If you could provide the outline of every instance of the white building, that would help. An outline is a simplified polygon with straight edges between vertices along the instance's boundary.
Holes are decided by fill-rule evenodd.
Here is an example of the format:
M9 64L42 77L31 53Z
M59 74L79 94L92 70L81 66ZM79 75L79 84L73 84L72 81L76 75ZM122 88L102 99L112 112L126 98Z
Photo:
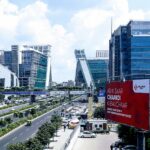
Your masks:
M17 86L18 88L19 84L19 81L16 75L14 74L16 73L11 72L8 68L0 64L0 87L7 88L16 87Z

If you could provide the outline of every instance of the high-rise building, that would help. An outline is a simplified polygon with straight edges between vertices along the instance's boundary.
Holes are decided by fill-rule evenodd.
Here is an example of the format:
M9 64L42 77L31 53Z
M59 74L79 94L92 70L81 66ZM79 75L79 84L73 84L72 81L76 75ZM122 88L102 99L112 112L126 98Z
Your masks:
M4 50L0 50L0 64L4 64Z
M150 76L150 26L150 22L148 21L131 21L125 26L121 26L116 29L113 33L110 40L109 47L109 79L112 80L134 79L138 79L149 78Z
M85 58L86 58L84 50L85 49L79 50L76 49L75 51L75 55L76 59Z
M16 74L20 81L20 86L27 86L30 88L49 88L50 85L51 87L52 80L52 76L50 66L51 68L50 59L50 55L51 45L12 45L11 47L11 51L5 51L1 59L1 61L3 57L4 61L4 65L7 66L8 66L9 69Z
M40 52L45 55L47 56L47 65L46 80L46 86L47 90L49 88L51 88L52 84L52 77L51 62L51 48L52 46L48 44L43 44L45 45L23 45L23 48L26 49L34 49L36 51Z
M108 66L107 68L108 62L108 57L104 59L105 58L98 56L100 57L90 59L86 58L86 56L83 50L81 51L83 52L78 52L81 50L75 50L75 53L77 61L76 74L75 81L76 85L85 85L87 87L91 87L89 86L93 85L93 88L104 88L105 86L106 81L107 77L107 72ZM82 54L82 55L79 54L83 53ZM76 55L77 54L79 55Z
M104 59L108 59L109 55L108 51L106 50L96 50L96 58L100 58L99 57Z
M47 56L43 54L40 52L33 50L24 50L26 51L22 51L22 64L20 64L19 68L19 74L20 86L29 86L29 88L32 88L41 89L45 88L46 82L47 63Z

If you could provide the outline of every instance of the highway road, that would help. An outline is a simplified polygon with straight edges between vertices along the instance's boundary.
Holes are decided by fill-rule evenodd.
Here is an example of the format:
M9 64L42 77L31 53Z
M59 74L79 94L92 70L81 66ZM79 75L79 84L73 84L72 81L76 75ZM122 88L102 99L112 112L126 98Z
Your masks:
M37 119L33 121L31 126L25 126L21 127L15 131L10 133L10 134L4 137L5 138L0 138L0 150L6 150L8 144L13 143L22 142L34 136L38 130L39 127L44 123L48 121L50 121L51 115L55 112L53 111L58 111L64 106L59 106L61 107L56 108L45 114Z
M12 109L16 110L24 107L29 105L29 103L25 103L27 104L24 104L16 106L11 107L4 109L0 110L0 114L8 113L8 112L12 111Z

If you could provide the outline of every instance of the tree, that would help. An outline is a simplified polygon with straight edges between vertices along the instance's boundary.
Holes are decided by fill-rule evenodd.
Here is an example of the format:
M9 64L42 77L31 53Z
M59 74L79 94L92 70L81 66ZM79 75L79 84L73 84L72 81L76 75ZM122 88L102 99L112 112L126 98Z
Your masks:
M12 123L12 121L11 117L7 117L4 119L8 124Z
M34 108L32 108L30 112L31 116L32 115L36 114L36 109Z
M17 143L15 144L10 144L8 145L7 150L27 150L25 144L23 143Z
M124 125L118 125L117 132L118 130L118 137L124 141L125 143L130 144L136 145L137 139L137 133L135 128Z
M19 116L19 112L17 111L15 111L13 115L14 117L18 117Z
M1 94L0 95L0 103L3 102L3 101L5 97L5 95Z
M29 139L26 143L25 141L25 144L27 149L32 150L43 150L43 146L37 138L36 137L34 138Z
M97 107L94 112L94 118L105 118L105 108L102 106L98 107Z
M19 112L19 118L22 118L24 116L23 112Z
M37 138L41 143L42 145L46 145L50 143L51 134L50 136L48 128L49 123L46 123L44 124L40 127L38 132L37 133Z
M30 110L26 110L24 114L27 118L30 113Z
M60 127L61 127L62 121L61 117L57 115L53 115L51 119L51 123L54 125L56 132L56 136L57 134L57 132Z
M1 119L0 122L0 126L2 127L6 126L7 121L6 123L6 121Z
M11 100L12 98L12 96L8 96L8 100Z

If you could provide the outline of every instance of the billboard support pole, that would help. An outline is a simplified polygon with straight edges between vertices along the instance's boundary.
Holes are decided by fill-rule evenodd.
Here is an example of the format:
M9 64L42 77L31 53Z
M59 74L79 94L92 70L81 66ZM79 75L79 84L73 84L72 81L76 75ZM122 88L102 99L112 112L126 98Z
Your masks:
M137 131L137 150L145 150L145 134L144 133L146 132L142 131Z

